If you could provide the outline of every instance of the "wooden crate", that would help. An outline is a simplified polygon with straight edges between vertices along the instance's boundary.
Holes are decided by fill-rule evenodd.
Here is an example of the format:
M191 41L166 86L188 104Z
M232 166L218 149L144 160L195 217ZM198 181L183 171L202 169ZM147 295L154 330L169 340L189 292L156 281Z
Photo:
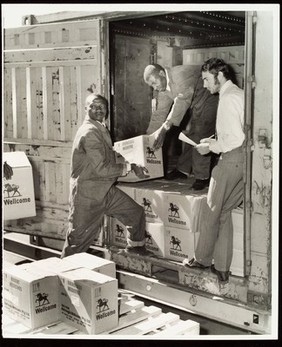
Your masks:
M5 87L3 96L4 116L4 151L24 151L31 163L33 171L37 215L33 218L11 221L5 226L6 230L12 230L26 233L64 239L67 227L71 147L74 136L85 116L84 101L88 93L87 89L90 85L94 85L98 93L104 92L104 73L102 53L103 49L100 20L96 20L28 26L12 29L5 29L4 36L4 67L3 74Z

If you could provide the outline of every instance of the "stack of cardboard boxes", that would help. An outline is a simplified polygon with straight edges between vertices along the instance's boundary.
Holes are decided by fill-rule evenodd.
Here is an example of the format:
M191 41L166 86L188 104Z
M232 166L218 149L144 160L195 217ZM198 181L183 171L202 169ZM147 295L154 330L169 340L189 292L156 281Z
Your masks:
M186 186L173 183L168 184L160 181L149 181L136 184L119 183L117 188L121 189L129 195L139 204L144 207L146 218L146 246L148 250L152 251L155 255L176 261L181 262L186 258L192 259L199 236L199 225L201 221L201 213L202 207L206 202L206 193L192 193ZM232 211L232 217L234 229L233 242L233 258L230 270L234 276L244 276L244 255L243 212L242 208L237 208ZM114 218L110 218L110 243L118 247L126 247L127 229L121 222Z
M186 258L192 259L199 236L199 224L204 216L201 216L202 207L206 202L206 192L197 192L193 193L186 185L173 182L168 182L157 180L152 180L163 176L163 171L162 150L152 151L154 136L142 135L133 138L117 142L113 145L116 152L130 162L134 162L146 167L149 171L150 177L147 179L140 180L132 172L130 175L120 178L119 188L125 192L144 208L146 219L146 247L158 256L181 262ZM230 269L233 275L244 276L244 248L243 215L242 209L236 209L232 211L232 216L234 228L233 257L232 263ZM115 218L110 218L109 224L110 234L110 242L114 245L120 247L125 247L128 232L127 227ZM135 184L131 182L139 182Z
M144 208L146 219L146 246L148 250L152 251L155 255L180 262L184 259L192 257L198 236L197 230L199 221L199 213L202 205L206 200L206 195L200 194L192 195L188 193L185 185L182 185L180 193L178 184L167 184L160 181L141 182L135 185L121 184L117 186L129 195L140 205ZM123 247L126 245L127 231L127 227L114 218L110 218L111 242L114 246Z
M62 320L87 334L99 334L114 328L118 325L118 284L116 278L115 263L86 253L81 253L63 259L53 258L36 261L32 263L9 267L4 270L4 286L3 293L4 313L13 319L20 322L29 328L34 329Z

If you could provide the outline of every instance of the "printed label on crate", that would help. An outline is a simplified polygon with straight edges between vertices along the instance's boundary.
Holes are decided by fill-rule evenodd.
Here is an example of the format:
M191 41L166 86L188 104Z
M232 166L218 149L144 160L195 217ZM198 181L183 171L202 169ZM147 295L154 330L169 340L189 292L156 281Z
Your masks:
M165 233L165 257L169 258L174 260L181 261L186 258L190 258L193 257L194 253L195 238L195 234L190 232L186 230L174 228L166 228Z
M148 222L162 222L163 218L162 215L163 205L163 201L162 192L160 191L148 189L137 188L135 192L135 198L136 202L144 208L145 215Z
M109 299L105 297L102 297L97 300L96 301L96 309L97 307L96 317L97 321L116 314L116 310L111 308L109 305Z
M45 313L46 312L57 308L57 304L55 303L50 302L49 298L49 293L44 292L40 292L36 294L34 294L35 312L37 314Z
M148 145L147 147L146 145L146 152L145 150L146 158L146 162L149 164L155 164L159 165L163 163L162 162L161 158L159 154L159 152L157 152L157 156L154 149Z
M169 202L168 205L168 222L174 224L178 226L180 225L183 226L187 226L187 221L184 220L179 209L179 205L176 204L172 202Z
M111 231L113 240L113 244L124 246L128 245L127 244L127 239L128 231L126 227L127 226L125 226L115 218L112 218L111 221Z
M168 193L164 192L164 207L163 211L164 217L164 222L166 226L173 227L188 230L191 232L197 232L199 227L200 219L200 215L202 207L206 200L206 196L204 195L197 196L190 194L180 194Z

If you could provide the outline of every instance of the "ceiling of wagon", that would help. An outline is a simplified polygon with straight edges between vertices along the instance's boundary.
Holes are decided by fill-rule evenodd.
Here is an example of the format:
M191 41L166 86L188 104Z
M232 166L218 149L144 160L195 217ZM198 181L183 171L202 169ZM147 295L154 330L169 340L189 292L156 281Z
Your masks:
M114 33L128 35L143 37L178 37L183 39L184 44L187 48L192 47L218 46L227 45L240 45L244 44L245 28L245 11L238 12L206 11L193 11L191 12L177 12L131 19L118 20L111 23L111 28Z

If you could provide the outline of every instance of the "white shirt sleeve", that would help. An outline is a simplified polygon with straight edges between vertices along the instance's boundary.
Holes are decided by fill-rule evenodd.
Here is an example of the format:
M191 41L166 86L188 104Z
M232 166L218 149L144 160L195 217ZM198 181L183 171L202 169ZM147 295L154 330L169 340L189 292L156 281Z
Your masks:
M209 147L212 152L219 153L223 152L224 153L232 150L241 146L245 138L245 135L243 130L244 112L244 104L242 94L231 93L223 96L220 100L218 109L216 126L217 130L217 141L211 143Z

